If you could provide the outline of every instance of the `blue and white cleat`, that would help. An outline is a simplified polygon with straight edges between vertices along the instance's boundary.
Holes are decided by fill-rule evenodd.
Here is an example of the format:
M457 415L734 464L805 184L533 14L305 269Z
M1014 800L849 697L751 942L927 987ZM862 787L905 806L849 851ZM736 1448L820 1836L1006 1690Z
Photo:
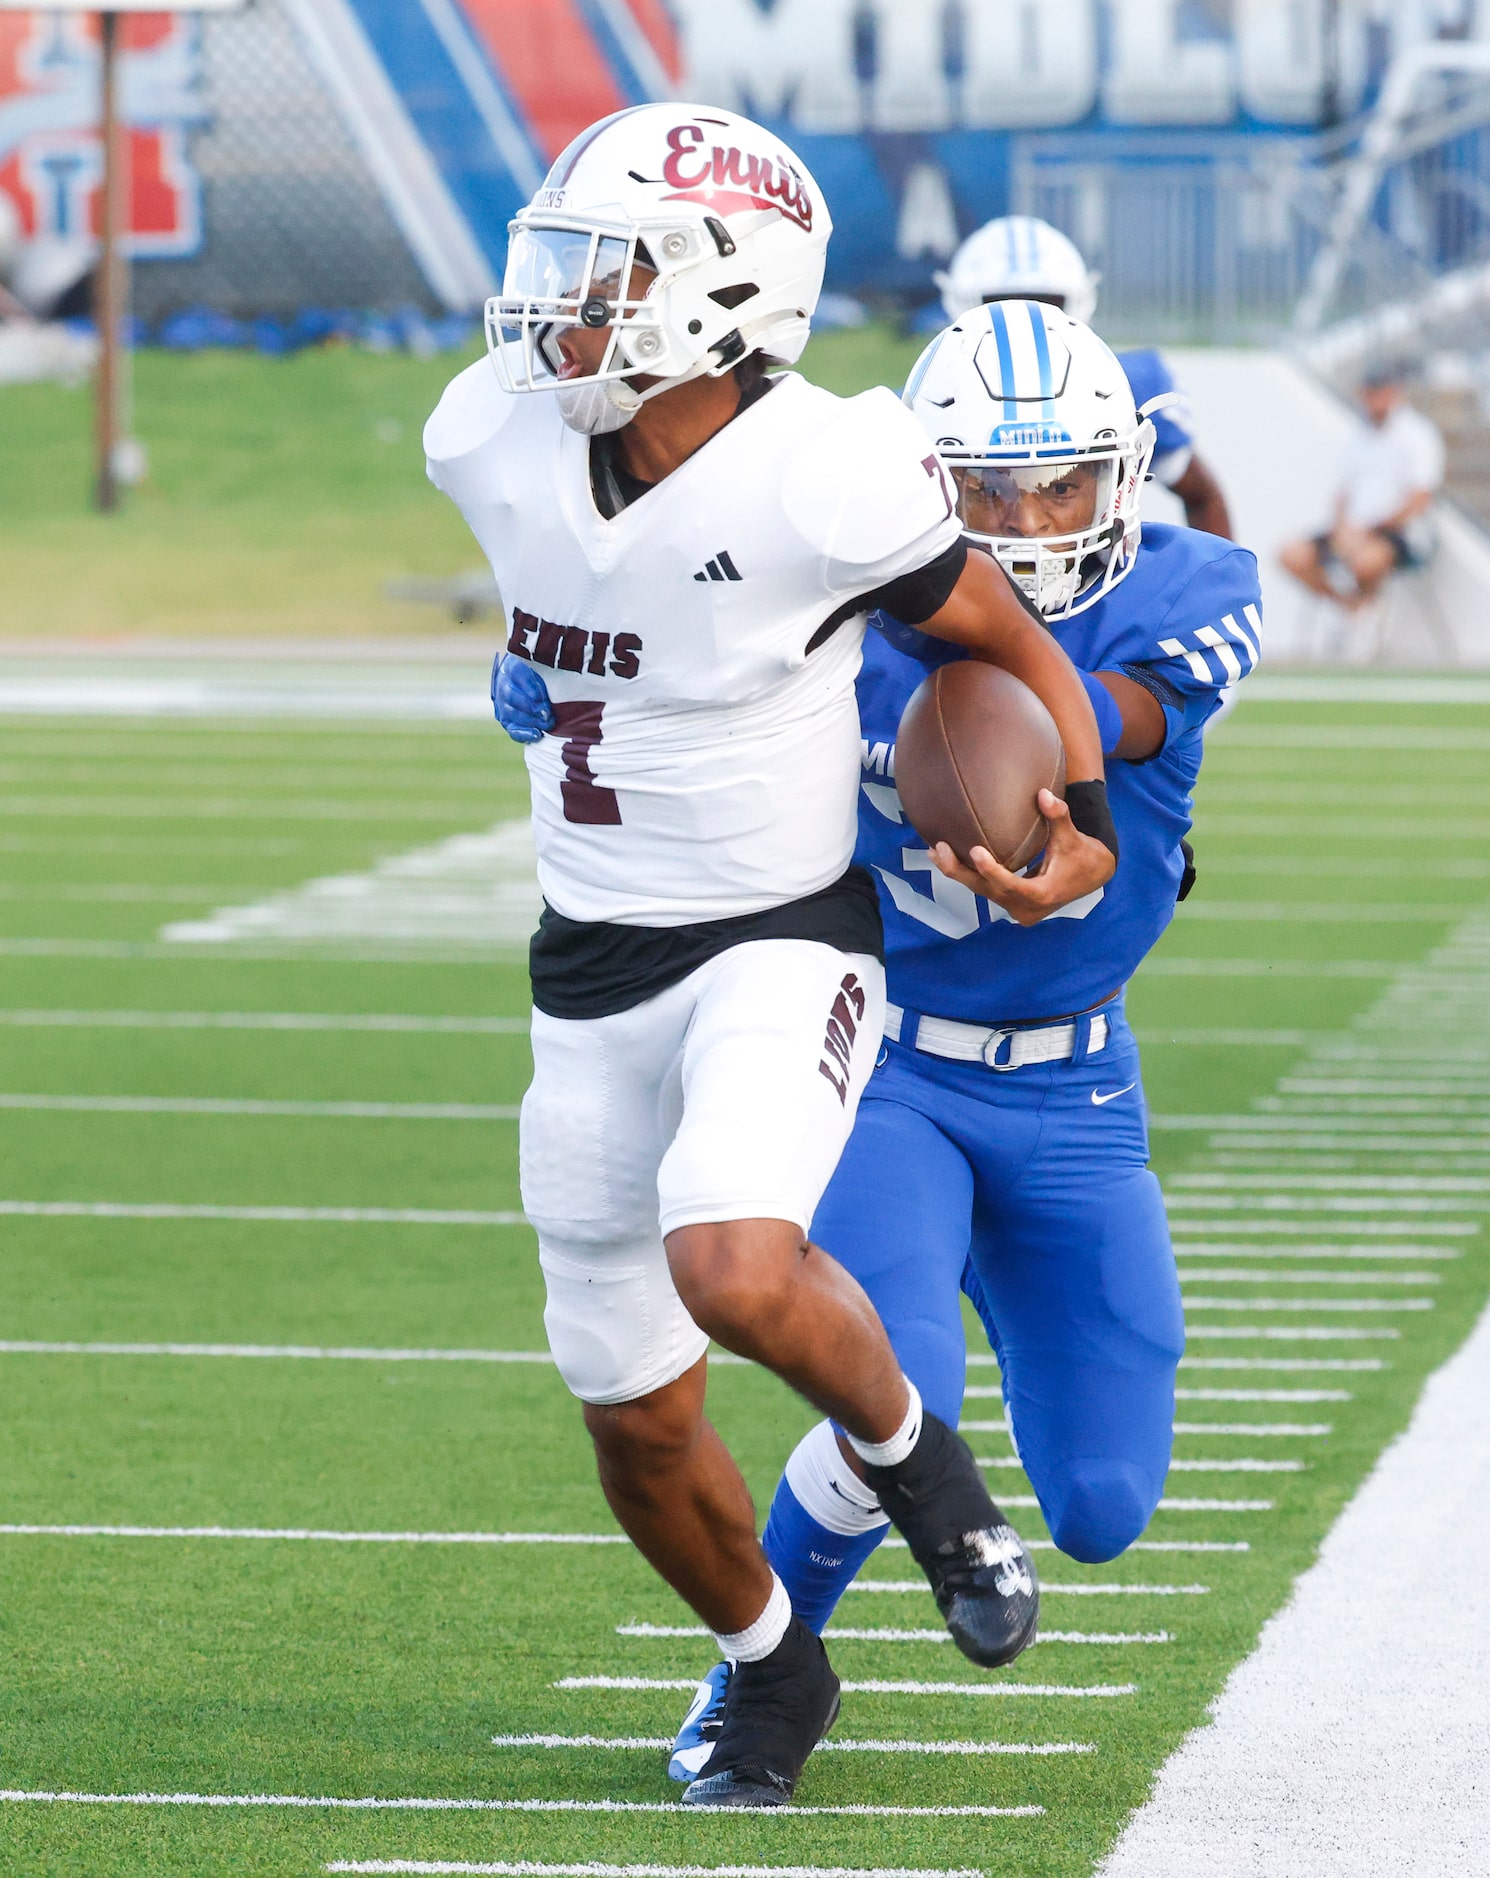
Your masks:
M699 1685L674 1742L668 1766L670 1780L685 1784L692 1782L705 1767L712 1755L722 1727L725 1706L733 1665L727 1661L720 1661Z

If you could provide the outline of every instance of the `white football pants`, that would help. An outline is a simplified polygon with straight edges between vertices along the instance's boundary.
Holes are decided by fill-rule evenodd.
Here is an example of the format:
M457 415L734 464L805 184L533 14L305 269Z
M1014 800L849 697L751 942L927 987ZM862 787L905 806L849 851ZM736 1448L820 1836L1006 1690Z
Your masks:
M857 1103L881 1047L885 978L878 960L801 939L749 941L714 957L671 988L631 1009L596 1019L571 1020L533 1012L534 1078L522 1105L520 1140L523 1204L537 1232L547 1291L545 1322L554 1358L571 1392L589 1403L621 1403L647 1394L684 1375L708 1345L679 1298L668 1267L663 1238L684 1225L754 1218L786 1219L805 1232L852 1129Z

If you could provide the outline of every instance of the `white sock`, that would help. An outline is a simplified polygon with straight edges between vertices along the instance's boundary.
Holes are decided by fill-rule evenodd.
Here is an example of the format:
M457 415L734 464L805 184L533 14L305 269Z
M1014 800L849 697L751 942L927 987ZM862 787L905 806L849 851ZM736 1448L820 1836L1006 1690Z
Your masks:
M889 1439L878 1443L861 1440L850 1433L846 1436L854 1451L868 1464L880 1466L896 1466L909 1457L919 1438L922 1422L922 1402L916 1387L908 1378L904 1378L909 1395L909 1403L903 1423Z
M830 1532L846 1536L859 1536L888 1523L873 1490L857 1475L842 1454L830 1422L818 1423L795 1448L785 1467L785 1481L805 1513Z
M716 1641L723 1656L736 1662L755 1662L769 1656L781 1642L791 1622L792 1608L789 1596L781 1579L773 1572L773 1589L763 1612L751 1625L738 1633L715 1633Z

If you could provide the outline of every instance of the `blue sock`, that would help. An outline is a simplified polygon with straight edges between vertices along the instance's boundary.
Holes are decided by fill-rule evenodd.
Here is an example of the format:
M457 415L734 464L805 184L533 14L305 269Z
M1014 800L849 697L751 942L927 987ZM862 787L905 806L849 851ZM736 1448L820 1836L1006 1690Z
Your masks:
M794 1612L815 1632L820 1634L848 1586L891 1528L878 1510L871 1491L853 1474L838 1452L829 1423L815 1428L795 1452L773 1498L763 1538L764 1552L786 1587ZM846 1533L837 1527L855 1524L862 1529ZM835 1522L828 1526L817 1513L827 1513Z

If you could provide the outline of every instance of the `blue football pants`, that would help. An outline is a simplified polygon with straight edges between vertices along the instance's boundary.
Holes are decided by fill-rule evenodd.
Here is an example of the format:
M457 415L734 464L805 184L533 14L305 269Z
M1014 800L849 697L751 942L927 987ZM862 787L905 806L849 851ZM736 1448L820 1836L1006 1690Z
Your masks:
M1004 1072L938 1059L890 1042L862 1100L852 1136L814 1220L812 1237L857 1277L878 1309L902 1365L931 1411L955 1428L962 1408L966 1361L960 1294L966 1287L999 1359L1005 1402L1017 1450L1058 1548L1083 1563L1111 1560L1143 1532L1162 1493L1171 1453L1175 1372L1183 1347L1183 1320L1175 1265L1159 1183L1148 1167L1148 1141L1137 1047L1120 1005L1112 1005L1106 1046L1096 1055ZM995 1400L972 1419L999 1419Z

